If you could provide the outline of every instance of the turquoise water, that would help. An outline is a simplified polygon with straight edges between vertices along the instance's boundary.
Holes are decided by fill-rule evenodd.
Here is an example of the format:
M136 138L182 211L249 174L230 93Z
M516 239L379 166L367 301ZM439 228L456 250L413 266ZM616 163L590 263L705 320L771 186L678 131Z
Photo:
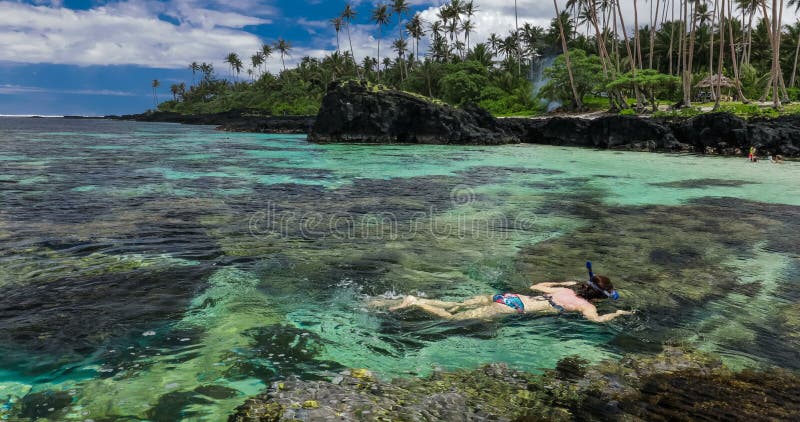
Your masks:
M367 368L384 378L430 374L435 369L471 368L494 361L534 372L553 367L560 358L576 354L595 362L629 353L657 353L664 344L684 344L716 353L735 368L769 365L798 369L800 338L800 247L793 239L800 225L800 164L752 164L737 158L619 152L529 145L503 147L312 145L301 136L222 133L209 128L161 124L50 119L0 119L0 394L2 419L97 420L221 420L246 399L282 377L330 378L345 368ZM598 326L574 316L515 317L495 323L438 321L414 312L393 314L367 306L369 301L411 293L453 301L498 291L520 291L536 281L582 279L585 259L615 282L624 299L600 310L637 309L637 315Z

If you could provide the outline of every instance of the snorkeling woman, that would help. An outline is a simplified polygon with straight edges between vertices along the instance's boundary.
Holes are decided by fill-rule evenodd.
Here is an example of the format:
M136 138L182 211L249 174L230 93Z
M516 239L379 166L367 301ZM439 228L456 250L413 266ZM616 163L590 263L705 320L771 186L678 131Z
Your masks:
M562 282L545 282L532 285L530 289L544 294L533 296L506 293L492 296L486 295L476 296L462 302L450 302L420 298L410 295L406 296L399 305L389 308L390 312L408 308L417 308L433 315L446 319L460 320L469 319L489 319L517 313L536 314L558 314L568 312L580 313L589 321L601 323L609 321L619 316L633 314L629 311L619 310L613 313L600 315L592 301L610 298L617 301L619 296L608 277L591 274L591 263L587 262L590 278L586 283L574 290L568 287L580 284L574 281Z

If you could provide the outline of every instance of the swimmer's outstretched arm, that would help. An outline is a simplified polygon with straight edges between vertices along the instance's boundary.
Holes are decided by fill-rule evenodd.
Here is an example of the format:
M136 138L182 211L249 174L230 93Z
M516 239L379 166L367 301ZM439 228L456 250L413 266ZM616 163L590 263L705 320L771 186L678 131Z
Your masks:
M531 286L530 287L531 290L544 292L545 293L551 293L554 288L561 287L572 286L578 283L574 281L568 281L566 282L548 282L538 283Z
M601 323L610 321L619 316L624 315L630 315L633 313L629 311L617 310L616 312L603 315L599 315L595 306L588 306L581 309L581 314L587 319L593 322Z

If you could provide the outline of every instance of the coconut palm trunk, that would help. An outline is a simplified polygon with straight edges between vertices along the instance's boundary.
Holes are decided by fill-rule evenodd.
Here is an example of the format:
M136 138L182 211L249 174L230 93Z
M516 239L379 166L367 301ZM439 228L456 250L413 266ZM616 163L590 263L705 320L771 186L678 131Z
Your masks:
M575 105L578 110L582 110L583 106L582 102L579 96L574 81L568 49L567 43L563 26L556 0L553 0L553 2L556 14L556 19L558 23L561 37L562 47L570 83Z
M652 9L652 2L656 3L655 13L651 19L651 25L649 45L649 57L648 68L652 69L654 56L653 57L655 43L656 23L658 19L659 12L661 0L651 0L651 11Z
M766 0L762 0L760 3L762 10L764 25L766 27L772 50L772 63L768 81L759 101L764 102L772 90L777 87L777 81L775 81L775 44L774 27L773 29L774 22L777 17L777 12L771 21L766 5ZM777 88L773 95L775 98L777 95ZM773 7L775 2L774 0L773 0ZM772 10L776 11L776 9Z
M799 53L800 55L800 30L798 32L798 36L794 58L793 66L791 75L790 80L789 87L791 88L795 86L797 70L798 58ZM798 29L800 29L800 20L797 23Z
M556 6L556 18L558 19L563 43L564 45L564 52L567 63L568 70L570 68L568 56L562 23L560 19L560 15L558 11L557 4ZM514 1L515 21L515 36L518 36L519 32L518 15L517 0ZM518 76L521 75L521 50L520 44L517 40L517 52ZM571 69L570 71L570 79L572 79ZM554 0L554 6L556 1ZM573 85L573 91L574 89L574 83Z
M689 44L687 62L687 80L686 82L688 90L690 94L689 96L691 100L692 77L694 53L696 43L697 23L697 18L696 9L693 4L689 5L690 10L689 15L691 19L691 22L689 38Z
M721 81L723 69L724 57L724 34L723 27L725 20L725 0L723 0L719 11L720 32L718 66L717 73L717 88L715 94L715 104L713 110L716 111L720 108L721 92ZM715 8L717 5L715 0L715 2Z
M617 0L616 5L621 26L623 30L623 35L625 42L626 50L628 54L630 61L632 77L635 78L636 76L636 58L635 53L632 52L629 39L627 33L623 15L619 1ZM636 97L637 103L637 108L640 108L642 103L641 94L638 85L634 85L634 92Z
M590 21L595 30L595 36L598 47L598 51L600 56L604 76L607 76L608 72L608 68L607 61L609 59L608 54L603 37L601 32L597 21L596 6L596 2L592 1L589 5L591 14Z
M733 34L733 30L731 22L728 22L729 45L730 47L731 60L734 72L734 81L739 99L742 103L747 104L750 102L745 96L741 88L738 60L736 55L735 42ZM733 9L733 0L728 0L728 10L732 17Z
M636 56L636 60L640 69L642 68L642 64L641 49L639 32L638 13L638 4L637 0L633 0L634 14L634 48Z
M781 108L781 101L779 93L780 73L781 73L780 62L780 35L781 29L780 17L778 11L778 0L772 0L773 34L773 62L772 66L773 92L773 106L776 110ZM780 4L782 10L783 1L781 0Z
M710 25L710 29L709 58L709 73L713 73L714 53L714 30L713 30L716 14L712 14ZM714 0L714 11L720 10L718 4L719 0ZM722 32L724 23L721 19L719 23L720 28L720 32ZM723 2L726 0L722 0Z
M671 4L672 8L672 18L670 28L670 33L668 53L668 58L669 62L668 71L669 75L673 76L673 51L675 22L674 15L674 8L675 0L672 0Z
M689 16L689 9L688 0L682 0L682 4L684 17L682 25L681 38L682 54L681 52L683 69L682 73L683 103L684 107L689 107L691 104L691 71L688 65L688 41L686 32Z

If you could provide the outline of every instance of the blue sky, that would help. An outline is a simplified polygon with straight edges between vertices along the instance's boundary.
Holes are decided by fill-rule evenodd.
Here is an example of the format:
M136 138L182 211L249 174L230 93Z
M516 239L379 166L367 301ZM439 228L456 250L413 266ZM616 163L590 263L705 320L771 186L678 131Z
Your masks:
M224 74L223 57L232 50L247 58L264 42L274 42L279 36L291 41L293 48L287 66L305 56L319 57L336 49L335 33L328 21L340 13L346 1L298 0L40 0L0 0L0 114L26 114L57 115L68 114L97 115L141 112L152 106L151 80L158 79L162 82L161 99L168 99L169 85L182 81L190 84L192 76L187 67L192 61L213 62L220 74ZM513 25L513 0L475 0L481 10L476 18L477 31L472 40L484 38L491 32L506 33ZM359 14L351 30L357 59L367 55L375 56L377 28L367 20L371 10L378 1L352 1ZM552 4L542 0L519 0L520 20L543 25L550 19ZM411 0L412 12L421 12L424 18L432 19L440 0ZM385 28L383 40L386 44L398 36L394 18L392 28ZM269 62L271 71L277 71L281 65L278 57Z

